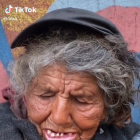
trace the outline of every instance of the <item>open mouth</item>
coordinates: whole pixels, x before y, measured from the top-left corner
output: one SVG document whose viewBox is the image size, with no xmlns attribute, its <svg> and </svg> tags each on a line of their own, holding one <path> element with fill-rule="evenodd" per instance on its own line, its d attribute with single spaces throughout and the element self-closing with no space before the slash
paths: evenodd
<svg viewBox="0 0 140 140">
<path fill-rule="evenodd" d="M 43 133 L 44 131 L 44 136 L 45 136 L 47 140 L 75 140 L 76 136 L 76 133 L 60 133 L 54 132 L 50 130 L 44 130 Z"/>
</svg>

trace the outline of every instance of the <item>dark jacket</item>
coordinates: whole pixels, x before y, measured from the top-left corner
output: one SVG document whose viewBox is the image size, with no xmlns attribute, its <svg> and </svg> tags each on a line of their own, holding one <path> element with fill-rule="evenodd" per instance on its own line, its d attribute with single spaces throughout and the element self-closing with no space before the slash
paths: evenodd
<svg viewBox="0 0 140 140">
<path fill-rule="evenodd" d="M 4 104 L 0 104 L 0 140 L 41 140 L 41 138 L 38 133 L 36 127 L 27 120 L 25 119 L 20 119 L 16 118 L 10 108 L 10 104 L 8 103 L 2 103 Z M 103 131 L 104 131 L 103 133 L 97 132 L 93 139 L 91 140 L 140 140 L 140 126 L 134 123 L 130 123 L 130 124 L 121 129 L 118 128 L 113 125 L 106 125 L 102 126 Z"/>
</svg>

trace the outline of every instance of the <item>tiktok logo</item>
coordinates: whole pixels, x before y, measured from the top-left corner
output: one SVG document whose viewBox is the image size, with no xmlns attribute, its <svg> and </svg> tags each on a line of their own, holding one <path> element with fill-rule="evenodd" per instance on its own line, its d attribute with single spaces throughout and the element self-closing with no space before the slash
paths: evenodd
<svg viewBox="0 0 140 140">
<path fill-rule="evenodd" d="M 12 7 L 13 8 L 10 4 L 9 7 L 5 9 L 5 13 L 10 14 L 11 12 Z"/>
</svg>

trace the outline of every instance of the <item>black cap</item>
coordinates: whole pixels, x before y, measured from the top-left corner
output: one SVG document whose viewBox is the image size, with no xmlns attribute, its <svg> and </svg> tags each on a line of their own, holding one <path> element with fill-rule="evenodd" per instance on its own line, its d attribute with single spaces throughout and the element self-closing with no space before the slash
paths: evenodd
<svg viewBox="0 0 140 140">
<path fill-rule="evenodd" d="M 88 28 L 91 30 L 96 31 L 104 35 L 118 35 L 122 36 L 118 29 L 117 28 L 113 23 L 106 19 L 96 13 L 89 11 L 81 9 L 73 8 L 63 8 L 65 9 L 61 9 L 55 10 L 46 14 L 45 15 L 45 16 L 40 19 L 36 22 L 32 24 L 21 32 L 12 43 L 11 48 L 13 48 L 25 45 L 25 46 L 27 45 L 29 41 L 28 40 L 47 32 L 50 26 L 58 25 L 61 27 L 76 26 L 80 26 L 83 28 Z"/>
</svg>

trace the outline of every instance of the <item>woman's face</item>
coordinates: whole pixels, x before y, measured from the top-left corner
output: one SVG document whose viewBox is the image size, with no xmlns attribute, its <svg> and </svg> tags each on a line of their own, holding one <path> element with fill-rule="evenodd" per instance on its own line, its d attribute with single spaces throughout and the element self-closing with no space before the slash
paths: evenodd
<svg viewBox="0 0 140 140">
<path fill-rule="evenodd" d="M 64 66 L 60 65 L 54 65 L 54 66 L 47 68 L 42 69 L 38 74 L 38 76 L 34 78 L 26 95 L 25 100 L 27 107 L 28 116 L 29 120 L 35 124 L 40 134 L 44 140 L 91 140 L 97 129 L 100 123 L 105 117 L 104 99 L 99 88 L 95 79 L 89 74 L 84 74 L 84 75 L 68 73 Z"/>
</svg>

